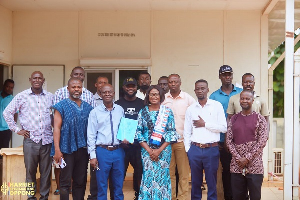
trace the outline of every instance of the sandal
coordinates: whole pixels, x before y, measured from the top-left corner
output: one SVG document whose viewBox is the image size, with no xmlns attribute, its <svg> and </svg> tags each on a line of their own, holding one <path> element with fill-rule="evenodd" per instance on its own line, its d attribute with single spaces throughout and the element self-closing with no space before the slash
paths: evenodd
<svg viewBox="0 0 300 200">
<path fill-rule="evenodd" d="M 60 193 L 59 189 L 56 189 L 54 193 L 54 195 L 60 195 Z"/>
</svg>

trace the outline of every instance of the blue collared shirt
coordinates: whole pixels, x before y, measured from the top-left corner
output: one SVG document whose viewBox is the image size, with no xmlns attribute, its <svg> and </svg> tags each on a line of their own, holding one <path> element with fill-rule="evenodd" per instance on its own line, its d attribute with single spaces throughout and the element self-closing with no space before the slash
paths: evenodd
<svg viewBox="0 0 300 200">
<path fill-rule="evenodd" d="M 11 101 L 12 101 L 13 97 L 12 95 L 9 95 L 3 98 L 1 94 L 2 94 L 2 90 L 0 93 L 0 114 L 1 112 L 0 119 L 0 131 L 8 130 L 9 129 L 8 125 L 5 120 L 2 113 L 3 113 L 4 110 Z"/>
<path fill-rule="evenodd" d="M 118 105 L 113 103 L 113 109 L 110 111 L 106 108 L 104 104 L 101 104 L 92 110 L 90 113 L 88 121 L 87 136 L 88 150 L 91 159 L 96 158 L 96 145 L 118 145 L 121 143 L 120 142 L 117 138 L 117 134 L 120 122 L 122 117 L 124 117 L 124 111 L 122 107 Z"/>
<path fill-rule="evenodd" d="M 221 87 L 217 90 L 211 94 L 209 98 L 220 102 L 222 104 L 224 111 L 226 119 L 227 117 L 227 110 L 230 97 L 234 95 L 238 94 L 244 89 L 234 86 L 233 84 L 233 89 L 229 95 L 223 92 L 221 88 Z M 225 136 L 224 132 L 223 134 L 222 132 L 220 135 L 220 142 L 224 142 Z"/>
</svg>

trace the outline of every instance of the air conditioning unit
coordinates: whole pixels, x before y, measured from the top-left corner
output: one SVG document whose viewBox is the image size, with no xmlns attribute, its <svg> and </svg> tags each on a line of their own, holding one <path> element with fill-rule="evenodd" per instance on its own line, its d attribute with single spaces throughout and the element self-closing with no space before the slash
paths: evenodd
<svg viewBox="0 0 300 200">
<path fill-rule="evenodd" d="M 283 173 L 283 148 L 273 148 L 273 156 L 274 170 L 274 174 L 277 175 L 282 175 Z"/>
</svg>

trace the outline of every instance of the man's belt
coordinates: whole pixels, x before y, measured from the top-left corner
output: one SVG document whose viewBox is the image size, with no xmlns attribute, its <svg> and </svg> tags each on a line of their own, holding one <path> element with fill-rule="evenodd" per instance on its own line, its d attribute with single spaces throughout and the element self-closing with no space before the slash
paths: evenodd
<svg viewBox="0 0 300 200">
<path fill-rule="evenodd" d="M 210 143 L 203 144 L 201 143 L 191 142 L 191 144 L 197 146 L 201 148 L 206 148 L 218 146 L 218 142 Z"/>
<path fill-rule="evenodd" d="M 110 151 L 113 151 L 120 148 L 120 146 L 118 145 L 96 145 L 102 148 L 106 149 Z"/>
</svg>

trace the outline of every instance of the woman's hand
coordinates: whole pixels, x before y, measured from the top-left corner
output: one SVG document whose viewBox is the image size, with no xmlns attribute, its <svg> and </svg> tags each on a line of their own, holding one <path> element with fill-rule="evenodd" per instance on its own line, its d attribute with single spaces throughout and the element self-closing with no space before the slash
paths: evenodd
<svg viewBox="0 0 300 200">
<path fill-rule="evenodd" d="M 156 161 L 160 160 L 159 159 L 159 156 L 161 152 L 161 150 L 159 149 L 153 149 L 152 151 L 152 155 L 150 155 L 151 159 L 151 160 Z"/>
</svg>

